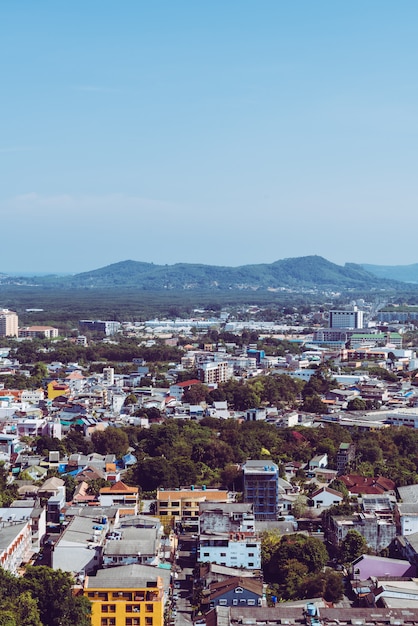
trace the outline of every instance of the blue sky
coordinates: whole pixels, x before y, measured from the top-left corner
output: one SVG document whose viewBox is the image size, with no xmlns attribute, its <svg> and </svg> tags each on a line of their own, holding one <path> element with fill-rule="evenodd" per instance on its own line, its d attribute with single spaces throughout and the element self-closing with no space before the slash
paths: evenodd
<svg viewBox="0 0 418 626">
<path fill-rule="evenodd" d="M 127 259 L 159 263 L 191 262 L 236 265 L 318 254 L 336 263 L 359 262 L 396 265 L 417 262 L 418 190 L 418 3 L 414 0 L 397 2 L 382 0 L 319 1 L 245 0 L 73 0 L 67 3 L 47 0 L 6 0 L 0 4 L 1 104 L 0 163 L 0 203 L 2 231 L 0 271 L 80 272 Z"/>
</svg>

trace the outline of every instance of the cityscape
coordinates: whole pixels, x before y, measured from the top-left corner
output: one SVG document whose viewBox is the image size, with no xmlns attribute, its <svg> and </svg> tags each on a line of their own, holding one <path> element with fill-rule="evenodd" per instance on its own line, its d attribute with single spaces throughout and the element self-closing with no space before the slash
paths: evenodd
<svg viewBox="0 0 418 626">
<path fill-rule="evenodd" d="M 416 568 L 418 561 L 418 439 L 417 308 L 360 299 L 337 309 L 324 306 L 286 307 L 271 320 L 271 308 L 255 305 L 195 311 L 193 317 L 157 318 L 140 321 L 81 319 L 69 334 L 58 326 L 20 324 L 16 311 L 0 310 L 0 458 L 2 465 L 0 559 L 5 575 L 24 578 L 32 571 L 62 572 L 79 603 L 77 618 L 95 626 L 175 626 L 245 620 L 298 623 L 361 619 L 385 623 L 407 607 L 410 616 L 415 614 Z"/>
<path fill-rule="evenodd" d="M 418 626 L 418 404 L 417 113 L 418 3 L 413 1 L 211 0 L 134 0 L 10 1 L 0 2 L 0 49 L 2 57 L 0 312 L 0 626 Z"/>
</svg>

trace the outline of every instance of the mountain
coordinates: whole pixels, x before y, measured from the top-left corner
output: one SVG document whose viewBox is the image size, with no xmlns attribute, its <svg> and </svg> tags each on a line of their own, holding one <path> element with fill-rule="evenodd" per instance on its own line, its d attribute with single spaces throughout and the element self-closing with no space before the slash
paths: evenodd
<svg viewBox="0 0 418 626">
<path fill-rule="evenodd" d="M 368 272 L 382 279 L 387 279 L 410 283 L 418 283 L 418 262 L 417 264 L 393 266 L 384 266 L 368 264 L 362 264 L 361 266 Z"/>
<path fill-rule="evenodd" d="M 388 289 L 396 287 L 396 283 L 378 278 L 359 265 L 353 264 L 339 266 L 319 256 L 309 256 L 279 260 L 270 264 L 261 264 L 233 267 L 180 263 L 172 265 L 159 265 L 129 260 L 116 263 L 99 269 L 70 276 L 58 276 L 36 277 L 32 284 L 52 288 L 82 289 L 133 288 L 139 290 L 279 290 L 287 289 L 296 290 L 316 289 L 341 291 L 347 289 Z M 25 279 L 25 285 L 31 284 Z"/>
</svg>

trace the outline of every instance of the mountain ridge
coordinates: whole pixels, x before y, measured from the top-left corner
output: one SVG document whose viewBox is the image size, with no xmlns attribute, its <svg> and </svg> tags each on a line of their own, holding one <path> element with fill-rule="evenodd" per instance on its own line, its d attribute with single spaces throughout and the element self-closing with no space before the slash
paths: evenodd
<svg viewBox="0 0 418 626">
<path fill-rule="evenodd" d="M 337 289 L 390 289 L 400 285 L 396 281 L 378 277 L 367 270 L 360 264 L 347 263 L 343 266 L 335 264 L 320 256 L 310 256 L 281 259 L 272 263 L 250 264 L 233 267 L 188 263 L 178 263 L 170 265 L 159 265 L 152 263 L 130 260 L 120 261 L 97 269 L 68 276 L 37 276 L 32 282 L 29 278 L 21 279 L 25 285 L 63 289 L 133 288 L 140 290 L 224 290 L 234 290 Z"/>
</svg>

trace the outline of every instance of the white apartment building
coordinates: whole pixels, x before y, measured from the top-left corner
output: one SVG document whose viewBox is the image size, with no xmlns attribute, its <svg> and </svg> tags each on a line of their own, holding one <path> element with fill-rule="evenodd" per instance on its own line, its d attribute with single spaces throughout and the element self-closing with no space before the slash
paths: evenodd
<svg viewBox="0 0 418 626">
<path fill-rule="evenodd" d="M 14 312 L 7 309 L 2 309 L 0 312 L 0 336 L 7 337 L 18 337 L 18 315 Z"/>
<path fill-rule="evenodd" d="M 331 310 L 329 314 L 329 328 L 344 328 L 363 329 L 363 322 L 364 312 L 360 310 L 354 305 L 351 309 L 343 310 Z"/>
<path fill-rule="evenodd" d="M 208 536 L 202 535 L 199 540 L 198 553 L 198 560 L 201 562 L 208 562 L 230 567 L 242 568 L 252 570 L 257 569 L 261 569 L 261 540 L 253 536 L 247 538 L 246 533 L 221 533 Z"/>
<path fill-rule="evenodd" d="M 218 361 L 216 362 L 210 362 L 204 363 L 200 366 L 199 371 L 199 376 L 204 384 L 215 384 L 222 383 L 227 381 L 232 377 L 233 373 L 232 368 L 227 361 Z"/>
</svg>

